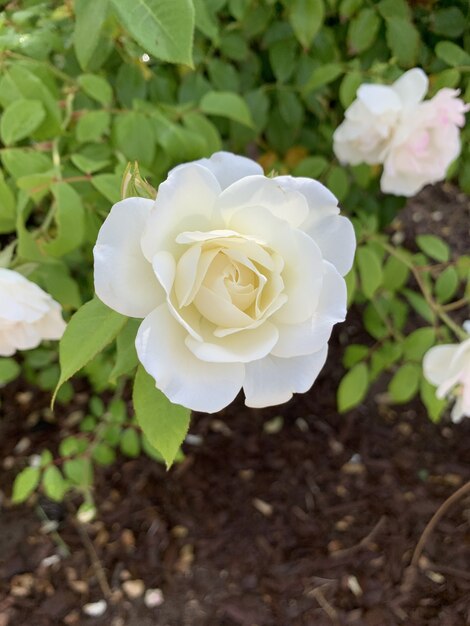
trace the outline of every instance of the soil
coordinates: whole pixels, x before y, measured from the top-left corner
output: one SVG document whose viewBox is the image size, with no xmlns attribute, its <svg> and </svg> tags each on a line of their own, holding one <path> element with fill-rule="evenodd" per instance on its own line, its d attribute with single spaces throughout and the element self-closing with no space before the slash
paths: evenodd
<svg viewBox="0 0 470 626">
<path fill-rule="evenodd" d="M 97 521 L 79 526 L 68 507 L 41 500 L 33 506 L 12 507 L 8 501 L 12 480 L 25 456 L 45 446 L 54 448 L 77 405 L 59 409 L 55 423 L 36 418 L 48 414 L 49 395 L 37 392 L 27 394 L 20 380 L 2 390 L 0 454 L 3 464 L 1 491 L 4 495 L 0 519 L 0 626 L 337 626 L 464 626 L 470 624 L 470 496 L 460 498 L 446 513 L 427 537 L 416 569 L 409 569 L 412 555 L 427 523 L 447 498 L 470 479 L 470 422 L 432 424 L 419 402 L 397 407 L 386 405 L 378 387 L 364 405 L 342 416 L 336 412 L 335 391 L 342 375 L 341 354 L 345 344 L 363 339 L 357 312 L 352 310 L 348 321 L 334 333 L 327 365 L 311 391 L 280 407 L 263 410 L 247 410 L 241 398 L 217 416 L 194 414 L 184 461 L 166 473 L 163 467 L 143 457 L 133 460 L 120 459 L 113 467 L 98 471 L 95 497 L 99 507 Z M 452 192 L 439 219 L 439 234 L 449 227 L 448 241 L 458 247 L 466 238 L 468 206 Z M 423 225 L 412 216 L 427 202 L 421 198 L 402 215 L 399 228 L 410 239 L 413 224 Z M 83 608 L 106 597 L 107 609 L 101 617 L 86 617 Z M 149 592 L 144 600 L 143 590 L 153 590 L 154 608 L 148 608 Z M 461 201 L 462 210 L 449 211 Z"/>
</svg>

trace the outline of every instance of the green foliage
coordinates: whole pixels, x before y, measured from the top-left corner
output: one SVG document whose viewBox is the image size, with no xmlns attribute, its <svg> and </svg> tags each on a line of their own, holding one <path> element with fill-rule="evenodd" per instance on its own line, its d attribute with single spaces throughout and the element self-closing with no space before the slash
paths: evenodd
<svg viewBox="0 0 470 626">
<path fill-rule="evenodd" d="M 189 427 L 190 411 L 180 406 L 172 404 L 164 394 L 156 388 L 154 379 L 146 373 L 142 366 L 139 366 L 135 379 L 133 393 L 133 401 L 137 420 L 150 444 L 158 450 L 164 459 L 168 468 L 172 465 Z"/>
<path fill-rule="evenodd" d="M 54 396 L 55 397 L 60 386 L 88 363 L 115 338 L 126 322 L 125 317 L 106 307 L 98 298 L 94 298 L 78 310 L 69 322 L 61 342 L 59 355 L 61 368 L 61 372 Z"/>
</svg>

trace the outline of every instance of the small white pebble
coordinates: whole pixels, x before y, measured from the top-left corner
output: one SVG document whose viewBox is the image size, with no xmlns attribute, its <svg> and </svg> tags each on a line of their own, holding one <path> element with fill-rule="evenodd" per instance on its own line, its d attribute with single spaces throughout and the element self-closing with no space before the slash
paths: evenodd
<svg viewBox="0 0 470 626">
<path fill-rule="evenodd" d="M 136 579 L 134 580 L 127 580 L 123 582 L 122 587 L 127 596 L 131 599 L 136 599 L 142 596 L 145 590 L 145 586 L 143 580 Z"/>
<path fill-rule="evenodd" d="M 43 559 L 40 564 L 44 567 L 46 568 L 56 564 L 57 563 L 61 560 L 59 555 L 55 554 L 53 554 Z"/>
<path fill-rule="evenodd" d="M 198 446 L 202 445 L 203 441 L 204 441 L 202 436 L 198 435 L 188 434 L 185 439 L 185 442 L 190 445 L 197 446 Z"/>
<path fill-rule="evenodd" d="M 93 617 L 98 617 L 104 614 L 107 608 L 107 604 L 105 600 L 100 600 L 93 603 L 89 603 L 83 606 L 83 613 L 88 616 Z"/>
<path fill-rule="evenodd" d="M 153 589 L 148 589 L 145 593 L 144 602 L 147 608 L 155 608 L 161 605 L 164 601 L 163 593 L 160 589 L 157 588 Z"/>
<path fill-rule="evenodd" d="M 20 440 L 16 445 L 14 449 L 14 453 L 19 454 L 21 454 L 25 452 L 30 446 L 31 442 L 29 438 L 25 437 L 24 437 L 20 439 Z"/>
</svg>

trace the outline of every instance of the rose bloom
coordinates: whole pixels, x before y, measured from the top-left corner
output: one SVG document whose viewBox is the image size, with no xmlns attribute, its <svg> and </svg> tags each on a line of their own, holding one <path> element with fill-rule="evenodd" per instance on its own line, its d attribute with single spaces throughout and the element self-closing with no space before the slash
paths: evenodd
<svg viewBox="0 0 470 626">
<path fill-rule="evenodd" d="M 470 336 L 459 344 L 444 344 L 432 347 L 426 354 L 423 361 L 423 373 L 428 382 L 437 387 L 436 395 L 439 399 L 450 395 L 456 399 L 450 416 L 454 422 L 459 422 L 464 417 L 470 417 Z M 470 323 L 468 320 L 463 326 L 470 335 Z"/>
<path fill-rule="evenodd" d="M 221 151 L 211 157 L 176 167 L 159 187 L 156 201 L 132 197 L 114 205 L 99 233 L 95 249 L 95 290 L 100 299 L 114 310 L 131 317 L 144 318 L 135 340 L 139 360 L 171 401 L 194 410 L 216 412 L 229 404 L 243 387 L 248 407 L 262 407 L 288 401 L 294 392 L 305 392 L 310 388 L 326 361 L 328 340 L 334 323 L 344 320 L 346 312 L 346 287 L 343 277 L 351 267 L 356 246 L 352 222 L 340 215 L 336 198 L 321 184 L 311 179 L 286 176 L 266 178 L 260 166 L 252 160 Z"/>
<path fill-rule="evenodd" d="M 431 100 L 423 102 L 413 109 L 404 113 L 392 139 L 384 161 L 384 169 L 381 181 L 381 188 L 383 192 L 407 196 L 412 196 L 425 186 L 444 179 L 449 166 L 460 153 L 460 129 L 465 123 L 465 114 L 470 108 L 458 96 L 460 91 L 451 89 L 440 89 Z"/>
<path fill-rule="evenodd" d="M 345 120 L 336 130 L 333 136 L 335 154 L 341 163 L 356 165 L 361 163 L 376 164 L 382 163 L 389 148 L 395 130 L 403 113 L 414 109 L 417 104 L 423 100 L 428 88 L 428 81 L 424 72 L 417 67 L 404 74 L 390 86 L 378 84 L 364 84 L 359 87 L 357 93 L 357 98 L 348 108 L 345 113 Z"/>
<path fill-rule="evenodd" d="M 0 356 L 11 356 L 18 350 L 24 350 L 37 347 L 42 340 L 51 339 L 60 339 L 63 334 L 66 325 L 61 315 L 61 306 L 37 285 L 15 271 L 8 269 L 0 268 Z"/>
</svg>

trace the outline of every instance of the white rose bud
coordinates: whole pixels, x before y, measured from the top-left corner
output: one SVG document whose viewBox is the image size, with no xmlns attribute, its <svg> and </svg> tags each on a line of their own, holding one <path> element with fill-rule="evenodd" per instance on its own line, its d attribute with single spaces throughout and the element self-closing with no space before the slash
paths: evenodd
<svg viewBox="0 0 470 626">
<path fill-rule="evenodd" d="M 346 312 L 346 286 L 343 277 L 351 267 L 355 249 L 355 237 L 351 221 L 340 215 L 336 199 L 323 185 L 311 179 L 286 176 L 266 178 L 258 164 L 249 159 L 220 151 L 209 158 L 175 167 L 159 188 L 156 201 L 132 197 L 115 204 L 100 230 L 95 250 L 95 291 L 106 305 L 125 315 L 144 319 L 135 338 L 139 361 L 171 401 L 194 410 L 215 412 L 230 404 L 243 386 L 247 406 L 260 407 L 279 404 L 289 400 L 294 392 L 308 391 L 326 361 L 328 340 L 334 323 L 344 320 Z"/>
<path fill-rule="evenodd" d="M 37 347 L 42 340 L 53 340 L 60 339 L 63 334 L 66 325 L 61 315 L 61 306 L 37 285 L 15 271 L 0 267 L 0 356 L 11 356 L 18 350 L 24 350 Z"/>
<path fill-rule="evenodd" d="M 428 382 L 437 387 L 436 394 L 438 398 L 452 397 L 456 400 L 451 413 L 451 417 L 454 422 L 460 422 L 463 417 L 470 417 L 470 337 L 459 344 L 444 344 L 432 347 L 426 354 L 423 361 L 423 373 Z M 470 333 L 470 322 L 466 322 L 464 326 L 465 330 Z"/>
</svg>

